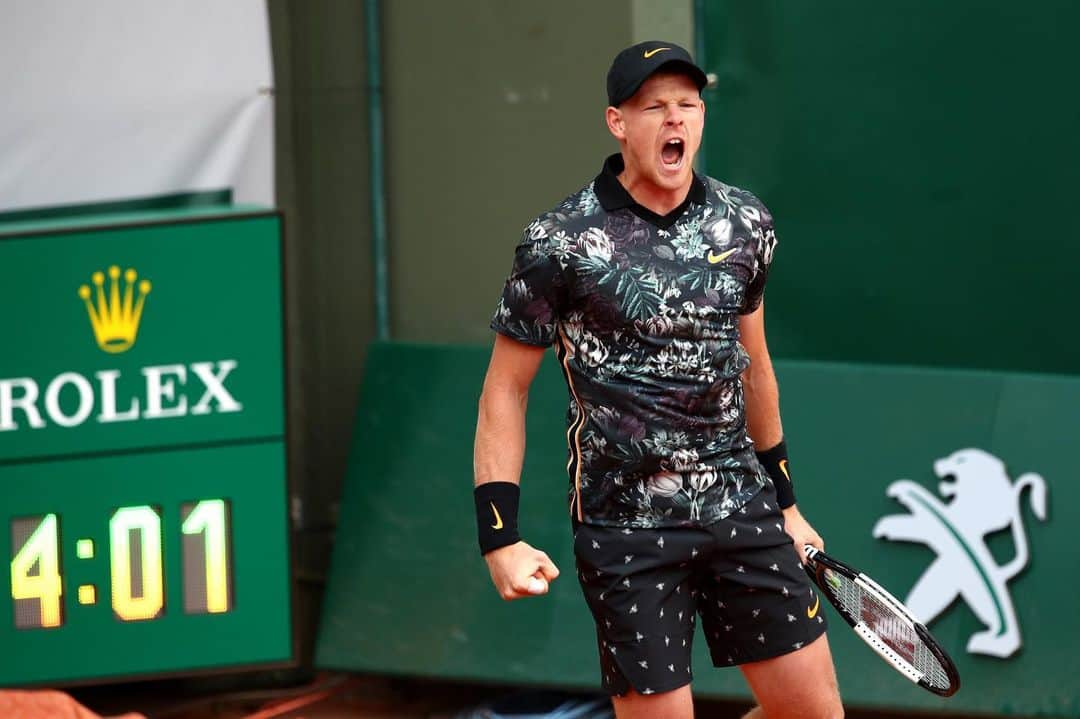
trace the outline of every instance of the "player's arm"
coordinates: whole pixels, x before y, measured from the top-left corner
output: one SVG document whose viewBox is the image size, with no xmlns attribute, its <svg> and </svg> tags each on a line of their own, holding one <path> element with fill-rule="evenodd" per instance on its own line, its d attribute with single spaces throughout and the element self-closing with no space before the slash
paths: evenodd
<svg viewBox="0 0 1080 719">
<path fill-rule="evenodd" d="M 823 540 L 808 522 L 803 518 L 794 501 L 780 416 L 778 386 L 766 342 L 764 322 L 764 301 L 753 312 L 739 317 L 740 340 L 750 357 L 750 367 L 742 374 L 748 430 L 759 458 L 778 486 L 778 491 L 785 520 L 785 529 L 792 538 L 800 559 L 806 561 L 800 548 L 805 544 L 810 544 L 820 549 L 824 548 Z M 783 488 L 786 481 L 789 498 L 785 502 Z"/>
<path fill-rule="evenodd" d="M 529 389 L 544 355 L 544 348 L 527 345 L 497 334 L 479 402 L 474 451 L 475 498 L 481 547 L 495 586 L 504 599 L 511 600 L 535 594 L 544 594 L 560 572 L 545 553 L 532 547 L 517 538 L 517 499 L 525 448 L 525 419 Z"/>
</svg>

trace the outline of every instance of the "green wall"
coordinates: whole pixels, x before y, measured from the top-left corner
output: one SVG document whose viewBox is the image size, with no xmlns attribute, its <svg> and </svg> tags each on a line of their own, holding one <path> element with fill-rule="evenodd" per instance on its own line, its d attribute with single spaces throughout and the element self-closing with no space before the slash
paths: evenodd
<svg viewBox="0 0 1080 719">
<path fill-rule="evenodd" d="M 618 149 L 604 125 L 605 79 L 610 61 L 619 50 L 637 41 L 658 37 L 692 45 L 692 1 L 617 0 L 536 2 L 411 0 L 383 3 L 392 337 L 403 340 L 490 343 L 488 324 L 522 230 L 535 217 L 590 181 L 598 172 L 604 157 Z"/>
<path fill-rule="evenodd" d="M 381 5 L 392 336 L 451 342 L 491 342 L 488 322 L 524 224 L 590 179 L 614 145 L 603 126 L 604 76 L 612 54 L 657 27 L 690 42 L 690 0 L 667 3 L 619 0 L 580 4 L 567 0 L 539 3 L 474 0 L 450 3 L 433 0 L 384 0 Z M 348 444 L 367 347 L 375 333 L 371 246 L 367 66 L 363 0 L 268 1 L 275 76 L 277 198 L 285 217 L 287 314 L 289 320 L 290 410 L 295 431 L 291 455 L 302 656 L 308 656 L 334 529 Z"/>
<path fill-rule="evenodd" d="M 1080 4 L 1059 0 L 1020 3 L 975 1 L 870 3 L 842 0 L 804 3 L 775 0 L 717 0 L 705 3 L 706 69 L 719 75 L 718 86 L 707 91 L 708 173 L 756 192 L 774 211 L 780 243 L 768 291 L 770 344 L 777 356 L 1074 373 L 1080 363 L 1080 338 L 1072 331 L 1080 216 L 1071 211 L 1072 197 L 1080 183 L 1080 96 L 1073 89 L 1079 60 L 1074 34 L 1080 20 Z"/>
<path fill-rule="evenodd" d="M 928 625 L 957 662 L 963 684 L 959 694 L 943 700 L 911 684 L 882 661 L 828 608 L 830 642 L 846 707 L 887 709 L 899 718 L 916 713 L 1080 717 L 1076 680 L 1080 663 L 1070 641 L 1080 630 L 1066 583 L 1080 568 L 1074 540 L 1078 501 L 1072 446 L 1080 379 L 1033 375 L 779 360 L 776 371 L 789 403 L 785 421 L 803 485 L 799 506 L 838 558 L 864 571 L 903 600 L 938 557 L 953 571 L 930 582 L 954 592 L 972 566 L 954 545 L 932 550 L 934 533 L 924 528 L 916 534 L 929 542 L 886 541 L 875 528 L 887 516 L 897 536 L 912 515 L 886 492 L 906 478 L 942 502 L 947 484 L 957 492 L 943 513 L 977 555 L 985 540 L 993 556 L 978 563 L 985 576 L 997 578 L 1018 552 L 999 517 L 1017 518 L 1031 555 L 1027 567 L 1005 583 L 1000 600 L 1014 606 L 1022 644 L 1008 659 L 968 652 L 970 638 L 987 628 L 976 612 L 991 600 L 957 598 Z M 520 523 L 523 539 L 548 553 L 563 572 L 546 597 L 508 603 L 498 598 L 477 548 L 470 487 L 477 392 L 488 361 L 487 348 L 375 343 L 372 347 L 354 433 L 331 576 L 316 658 L 320 668 L 597 690 L 599 685 L 594 628 L 575 576 L 566 493 L 565 384 L 553 357 L 543 363 L 529 398 Z M 700 696 L 749 698 L 740 672 L 711 670 L 700 632 L 696 637 L 694 690 Z M 1045 480 L 1049 510 L 1042 520 L 1032 512 L 1031 491 L 1018 491 L 1028 472 Z M 959 451 L 972 465 L 947 482 L 935 470 L 935 462 Z M 1004 475 L 977 462 L 972 447 L 1002 459 Z"/>
<path fill-rule="evenodd" d="M 706 172 L 757 192 L 774 211 L 781 243 L 768 293 L 770 338 L 775 355 L 783 357 L 1072 373 L 1080 357 L 1080 341 L 1067 333 L 1079 220 L 1063 209 L 1078 181 L 1080 98 L 1068 91 L 1078 59 L 1067 30 L 1080 20 L 1080 5 L 1049 0 L 1023 6 L 966 0 L 945 4 L 831 0 L 815 5 L 769 0 L 717 0 L 703 3 L 704 65 L 719 81 L 707 91 Z M 613 52 L 634 41 L 660 34 L 688 43 L 694 31 L 689 2 L 510 3 L 482 0 L 459 3 L 415 0 L 384 4 L 392 336 L 405 340 L 488 343 L 487 320 L 522 225 L 595 175 L 600 157 L 616 148 L 602 124 L 604 74 Z"/>
<path fill-rule="evenodd" d="M 385 3 L 386 120 L 389 163 L 389 204 L 392 334 L 397 339 L 490 343 L 488 323 L 523 228 L 531 219 L 589 181 L 599 170 L 604 155 L 615 149 L 603 123 L 606 69 L 612 55 L 631 41 L 632 19 L 626 0 L 579 3 L 571 0 L 531 3 L 478 0 L 450 3 L 439 0 Z"/>
<path fill-rule="evenodd" d="M 707 173 L 757 192 L 773 209 L 781 242 L 768 293 L 770 342 L 775 355 L 786 358 L 1074 373 L 1080 344 L 1068 331 L 1079 220 L 1069 212 L 1069 195 L 1078 184 L 1080 101 L 1070 88 L 1077 60 L 1069 30 L 1080 20 L 1080 4 L 1043 0 L 1021 6 L 960 0 L 946 4 L 902 2 L 867 4 L 835 0 L 810 5 L 776 0 L 712 0 L 704 3 L 705 66 L 720 82 L 707 91 Z M 688 44 L 694 32 L 688 0 L 668 4 L 631 0 L 527 2 L 396 0 L 382 2 L 392 333 L 395 339 L 488 345 L 487 324 L 523 225 L 595 175 L 602 157 L 616 147 L 603 125 L 604 75 L 613 53 L 635 41 L 658 35 Z M 297 431 L 292 456 L 301 609 L 313 627 L 368 344 L 374 333 L 370 248 L 366 66 L 362 1 L 331 0 L 309 3 L 269 0 L 276 79 L 278 198 L 285 215 L 291 411 Z M 798 412 L 785 383 L 785 409 Z"/>
</svg>

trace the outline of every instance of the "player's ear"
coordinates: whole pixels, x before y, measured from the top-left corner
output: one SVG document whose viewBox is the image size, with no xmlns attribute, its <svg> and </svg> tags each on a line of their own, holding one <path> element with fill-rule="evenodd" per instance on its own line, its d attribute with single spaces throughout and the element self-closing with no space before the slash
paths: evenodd
<svg viewBox="0 0 1080 719">
<path fill-rule="evenodd" d="M 605 118 L 608 129 L 615 138 L 619 140 L 625 139 L 625 125 L 622 113 L 617 107 L 608 106 L 605 113 Z"/>
</svg>

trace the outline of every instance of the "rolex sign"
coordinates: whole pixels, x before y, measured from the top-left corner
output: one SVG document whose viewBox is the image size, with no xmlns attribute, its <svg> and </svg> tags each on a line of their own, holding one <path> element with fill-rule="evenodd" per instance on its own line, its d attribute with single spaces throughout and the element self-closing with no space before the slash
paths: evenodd
<svg viewBox="0 0 1080 719">
<path fill-rule="evenodd" d="M 288 663 L 292 656 L 287 502 L 285 377 L 280 217 L 271 212 L 226 207 L 0 223 L 0 303 L 6 317 L 0 366 L 0 552 L 5 568 L 0 579 L 0 687 L 118 680 Z"/>
</svg>

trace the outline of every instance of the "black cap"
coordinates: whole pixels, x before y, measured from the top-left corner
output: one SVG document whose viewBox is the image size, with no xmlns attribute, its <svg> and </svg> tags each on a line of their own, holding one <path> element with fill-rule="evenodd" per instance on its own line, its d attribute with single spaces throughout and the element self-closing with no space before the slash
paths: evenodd
<svg viewBox="0 0 1080 719">
<path fill-rule="evenodd" d="M 646 41 L 622 50 L 614 59 L 607 76 L 607 87 L 608 99 L 610 106 L 618 106 L 634 95 L 648 77 L 660 70 L 684 73 L 694 80 L 700 90 L 705 87 L 708 81 L 705 72 L 695 64 L 690 54 L 683 48 L 673 43 L 657 41 Z"/>
</svg>

